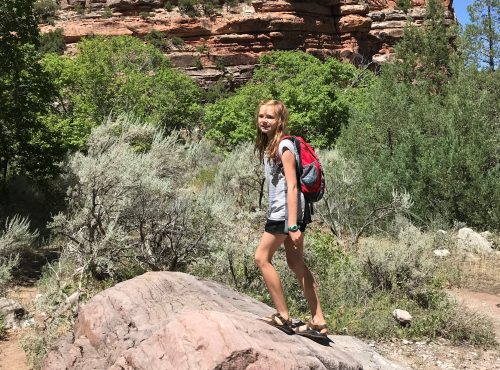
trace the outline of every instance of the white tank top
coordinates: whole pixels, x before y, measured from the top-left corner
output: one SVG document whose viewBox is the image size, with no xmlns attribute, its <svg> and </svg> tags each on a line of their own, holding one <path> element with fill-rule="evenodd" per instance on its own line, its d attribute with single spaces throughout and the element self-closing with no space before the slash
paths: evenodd
<svg viewBox="0 0 500 370">
<path fill-rule="evenodd" d="M 297 162 L 297 154 L 294 146 L 291 140 L 287 139 L 281 141 L 278 149 L 279 157 L 278 161 L 272 161 L 267 157 L 264 158 L 264 167 L 266 182 L 268 186 L 269 203 L 268 207 L 267 218 L 271 220 L 280 221 L 286 220 L 287 216 L 287 187 L 282 165 L 281 158 L 285 148 L 291 151 Z M 299 190 L 298 195 L 299 196 L 297 222 L 300 223 L 303 219 L 304 214 L 305 202 L 303 194 Z"/>
</svg>

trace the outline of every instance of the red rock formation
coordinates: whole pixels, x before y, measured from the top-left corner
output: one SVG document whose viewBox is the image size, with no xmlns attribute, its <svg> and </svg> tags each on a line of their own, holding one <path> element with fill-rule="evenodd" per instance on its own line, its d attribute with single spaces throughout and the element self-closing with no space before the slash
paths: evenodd
<svg viewBox="0 0 500 370">
<path fill-rule="evenodd" d="M 75 43 L 83 37 L 91 35 L 129 35 L 143 37 L 153 30 L 163 32 L 166 37 L 182 37 L 185 44 L 166 53 L 175 65 L 184 69 L 196 78 L 206 81 L 218 79 L 223 73 L 215 67 L 217 61 L 219 68 L 224 64 L 226 73 L 232 74 L 233 78 L 245 80 L 261 54 L 274 50 L 303 50 L 321 57 L 332 56 L 359 64 L 380 63 L 390 59 L 395 41 L 402 36 L 408 15 L 396 9 L 396 0 L 320 0 L 305 2 L 278 0 L 253 0 L 250 6 L 244 3 L 233 9 L 221 11 L 210 16 L 191 17 L 179 13 L 177 8 L 169 12 L 162 7 L 164 0 L 62 0 L 60 16 L 54 25 L 41 25 L 42 33 L 62 27 L 67 44 Z M 425 7 L 425 0 L 413 0 L 409 14 L 417 25 L 422 23 Z M 443 0 L 449 20 L 453 19 L 452 0 Z M 193 68 L 199 59 L 205 68 L 201 71 Z M 82 10 L 83 3 L 86 14 L 77 14 L 76 9 Z"/>
</svg>

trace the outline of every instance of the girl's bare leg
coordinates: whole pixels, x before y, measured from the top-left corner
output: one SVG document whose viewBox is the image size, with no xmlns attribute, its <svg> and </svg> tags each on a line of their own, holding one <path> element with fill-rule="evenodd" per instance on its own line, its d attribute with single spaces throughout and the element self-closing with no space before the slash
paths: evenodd
<svg viewBox="0 0 500 370">
<path fill-rule="evenodd" d="M 306 299 L 311 310 L 312 317 L 311 320 L 312 324 L 319 325 L 325 324 L 325 319 L 320 304 L 317 292 L 315 281 L 310 271 L 304 263 L 303 250 L 303 241 L 298 245 L 294 245 L 291 239 L 287 237 L 284 243 L 286 252 L 287 261 L 288 265 L 295 275 L 302 287 Z M 325 329 L 321 331 L 327 330 Z"/>
<path fill-rule="evenodd" d="M 273 301 L 277 310 L 283 317 L 285 319 L 289 319 L 289 314 L 284 295 L 279 275 L 271 262 L 273 256 L 276 251 L 284 241 L 287 235 L 283 234 L 272 234 L 265 231 L 262 236 L 258 247 L 255 254 L 255 261 L 261 272 L 267 288 L 271 295 Z"/>
</svg>

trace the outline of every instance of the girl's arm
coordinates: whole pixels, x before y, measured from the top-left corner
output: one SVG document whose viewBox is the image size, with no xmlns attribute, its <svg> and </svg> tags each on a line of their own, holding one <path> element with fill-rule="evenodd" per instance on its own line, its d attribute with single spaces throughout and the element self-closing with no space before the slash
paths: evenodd
<svg viewBox="0 0 500 370">
<path fill-rule="evenodd" d="M 297 225 L 297 217 L 299 204 L 298 203 L 299 191 L 297 183 L 296 166 L 296 162 L 294 154 L 286 148 L 282 155 L 282 160 L 285 178 L 287 186 L 288 226 Z M 301 235 L 300 229 L 299 231 L 289 233 L 291 238 L 294 243 L 300 239 Z"/>
</svg>

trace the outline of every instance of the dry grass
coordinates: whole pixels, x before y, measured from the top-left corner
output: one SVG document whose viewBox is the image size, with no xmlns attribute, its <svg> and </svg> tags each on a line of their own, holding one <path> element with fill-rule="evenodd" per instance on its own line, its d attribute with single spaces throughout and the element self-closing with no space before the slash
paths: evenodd
<svg viewBox="0 0 500 370">
<path fill-rule="evenodd" d="M 456 254 L 444 263 L 456 272 L 452 283 L 457 286 L 479 292 L 494 294 L 500 294 L 500 253 L 499 251 L 488 254 L 479 255 L 467 254 Z"/>
</svg>

